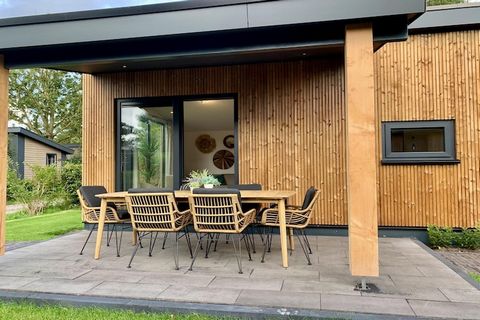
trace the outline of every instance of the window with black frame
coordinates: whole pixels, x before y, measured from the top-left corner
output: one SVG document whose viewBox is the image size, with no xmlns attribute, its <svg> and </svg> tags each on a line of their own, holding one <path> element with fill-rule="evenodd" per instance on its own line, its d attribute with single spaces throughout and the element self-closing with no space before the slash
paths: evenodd
<svg viewBox="0 0 480 320">
<path fill-rule="evenodd" d="M 457 163 L 455 148 L 455 127 L 454 120 L 434 120 L 430 121 L 408 121 L 382 122 L 383 158 L 381 163 L 388 164 L 410 164 L 433 163 L 445 164 L 446 163 Z"/>
</svg>

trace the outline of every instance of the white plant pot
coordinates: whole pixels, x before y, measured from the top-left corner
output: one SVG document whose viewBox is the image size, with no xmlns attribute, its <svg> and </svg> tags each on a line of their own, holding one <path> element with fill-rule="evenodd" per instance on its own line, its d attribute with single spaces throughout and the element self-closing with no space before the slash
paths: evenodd
<svg viewBox="0 0 480 320">
<path fill-rule="evenodd" d="M 213 188 L 214 187 L 213 184 L 204 184 L 204 188 Z"/>
</svg>

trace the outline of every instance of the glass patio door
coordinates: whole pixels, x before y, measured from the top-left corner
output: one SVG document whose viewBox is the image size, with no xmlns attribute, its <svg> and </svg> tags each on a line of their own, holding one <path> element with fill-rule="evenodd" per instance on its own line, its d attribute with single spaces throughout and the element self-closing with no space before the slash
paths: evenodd
<svg viewBox="0 0 480 320">
<path fill-rule="evenodd" d="M 119 108 L 120 116 L 119 123 L 120 127 L 119 134 L 119 154 L 120 184 L 119 189 L 124 190 L 131 188 L 147 188 L 151 187 L 168 188 L 173 189 L 174 185 L 174 170 L 173 166 L 174 144 L 174 135 L 173 106 L 169 105 L 145 105 L 122 103 Z"/>
</svg>

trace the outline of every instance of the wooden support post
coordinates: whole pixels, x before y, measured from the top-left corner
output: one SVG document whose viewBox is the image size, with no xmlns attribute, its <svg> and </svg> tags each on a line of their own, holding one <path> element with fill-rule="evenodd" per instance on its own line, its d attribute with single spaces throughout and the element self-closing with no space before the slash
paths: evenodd
<svg viewBox="0 0 480 320">
<path fill-rule="evenodd" d="M 355 276 L 378 276 L 379 272 L 378 250 L 377 189 L 375 124 L 374 77 L 373 54 L 373 33 L 371 24 L 347 25 L 345 35 L 345 87 L 347 142 L 347 185 L 349 248 L 350 273 Z"/>
<path fill-rule="evenodd" d="M 0 54 L 0 255 L 4 255 L 5 251 L 6 225 L 6 205 L 7 201 L 6 196 L 8 161 L 7 155 L 8 135 L 8 79 L 9 71 L 4 66 L 4 58 Z"/>
</svg>

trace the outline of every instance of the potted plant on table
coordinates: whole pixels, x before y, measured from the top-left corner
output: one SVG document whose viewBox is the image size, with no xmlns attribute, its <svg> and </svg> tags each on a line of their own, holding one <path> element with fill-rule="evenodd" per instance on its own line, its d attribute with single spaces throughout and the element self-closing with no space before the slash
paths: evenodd
<svg viewBox="0 0 480 320">
<path fill-rule="evenodd" d="M 186 180 L 187 184 L 190 188 L 192 190 L 195 188 L 205 187 L 206 188 L 212 188 L 221 184 L 220 183 L 212 174 L 208 173 L 210 172 L 206 169 L 202 170 L 192 170 Z"/>
</svg>

